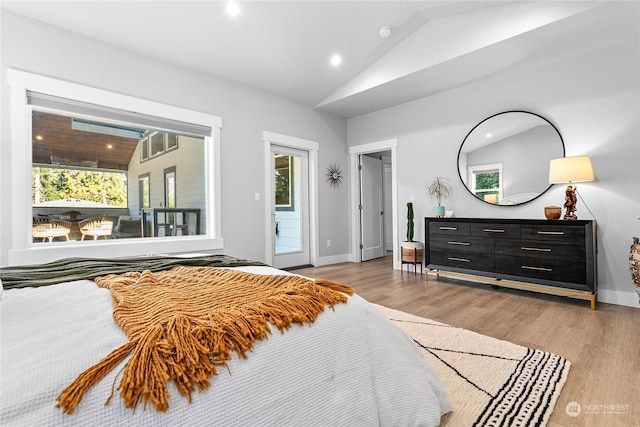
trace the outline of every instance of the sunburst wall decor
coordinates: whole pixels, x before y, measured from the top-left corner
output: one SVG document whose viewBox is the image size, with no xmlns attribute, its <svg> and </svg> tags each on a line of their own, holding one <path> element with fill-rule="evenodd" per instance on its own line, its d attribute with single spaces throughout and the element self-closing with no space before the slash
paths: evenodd
<svg viewBox="0 0 640 427">
<path fill-rule="evenodd" d="M 337 164 L 332 164 L 327 168 L 327 172 L 326 174 L 327 178 L 327 182 L 329 182 L 332 187 L 338 187 L 342 182 L 342 171 Z"/>
</svg>

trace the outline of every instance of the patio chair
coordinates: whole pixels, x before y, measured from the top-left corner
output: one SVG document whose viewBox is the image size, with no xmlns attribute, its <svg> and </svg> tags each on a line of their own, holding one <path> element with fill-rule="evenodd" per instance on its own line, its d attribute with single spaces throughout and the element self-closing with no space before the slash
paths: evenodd
<svg viewBox="0 0 640 427">
<path fill-rule="evenodd" d="M 32 234 L 33 238 L 38 239 L 42 239 L 42 243 L 48 240 L 51 243 L 54 238 L 63 237 L 69 242 L 69 235 L 72 226 L 71 222 L 55 218 L 33 217 Z"/>
<path fill-rule="evenodd" d="M 93 237 L 93 240 L 97 240 L 100 236 L 106 239 L 113 236 L 114 221 L 111 219 L 94 217 L 81 220 L 78 224 L 82 236 L 80 240 L 84 240 L 86 236 Z"/>
</svg>

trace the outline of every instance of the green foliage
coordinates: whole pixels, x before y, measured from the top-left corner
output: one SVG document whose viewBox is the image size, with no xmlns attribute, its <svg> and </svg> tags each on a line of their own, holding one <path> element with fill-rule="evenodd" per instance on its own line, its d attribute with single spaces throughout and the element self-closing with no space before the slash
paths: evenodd
<svg viewBox="0 0 640 427">
<path fill-rule="evenodd" d="M 83 170 L 34 167 L 32 171 L 32 203 L 36 202 L 38 192 L 40 202 L 74 199 L 106 204 L 116 207 L 127 207 L 127 190 L 126 177 L 124 173 Z"/>
<path fill-rule="evenodd" d="M 413 242 L 414 230 L 414 216 L 413 205 L 410 201 L 407 204 L 407 238 L 407 242 Z"/>
<path fill-rule="evenodd" d="M 499 187 L 499 172 L 492 172 L 476 173 L 476 190 L 493 189 Z"/>
</svg>

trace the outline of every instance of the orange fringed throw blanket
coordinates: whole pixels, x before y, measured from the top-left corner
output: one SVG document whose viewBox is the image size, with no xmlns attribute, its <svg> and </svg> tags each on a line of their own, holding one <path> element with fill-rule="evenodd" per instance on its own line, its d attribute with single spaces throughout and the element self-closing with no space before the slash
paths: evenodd
<svg viewBox="0 0 640 427">
<path fill-rule="evenodd" d="M 210 386 L 209 378 L 217 373 L 217 367 L 225 366 L 234 353 L 244 359 L 255 341 L 268 338 L 270 322 L 283 332 L 293 323 L 299 324 L 312 323 L 327 304 L 331 307 L 348 299 L 343 293 L 353 295 L 353 290 L 347 286 L 323 280 L 312 280 L 295 276 L 269 276 L 208 267 L 191 267 L 179 266 L 167 271 L 154 273 L 147 271 L 105 276 L 94 279 L 99 286 L 109 289 L 112 293 L 115 321 L 124 330 L 130 341 L 112 352 L 97 364 L 79 375 L 58 397 L 58 407 L 62 407 L 65 413 L 72 413 L 86 391 L 103 378 L 132 352 L 132 356 L 125 364 L 119 390 L 126 407 L 134 409 L 140 401 L 153 403 L 157 411 L 166 411 L 168 407 L 167 381 L 173 380 L 181 394 L 190 401 L 195 386 L 200 392 Z"/>
</svg>

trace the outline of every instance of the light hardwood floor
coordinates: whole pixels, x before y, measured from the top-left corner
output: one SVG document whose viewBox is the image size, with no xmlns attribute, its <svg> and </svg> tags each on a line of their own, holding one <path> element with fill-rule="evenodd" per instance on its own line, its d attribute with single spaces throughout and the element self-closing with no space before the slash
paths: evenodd
<svg viewBox="0 0 640 427">
<path fill-rule="evenodd" d="M 502 288 L 444 278 L 437 280 L 432 274 L 427 281 L 424 276 L 392 269 L 392 257 L 386 257 L 362 263 L 346 263 L 295 270 L 296 274 L 332 280 L 352 286 L 357 294 L 372 302 L 525 346 L 558 354 L 570 360 L 573 364 L 548 426 L 640 426 L 640 309 L 599 303 L 596 311 L 590 310 L 589 301 Z M 574 417 L 569 416 L 565 408 L 573 401 L 580 405 L 581 413 Z"/>
</svg>

